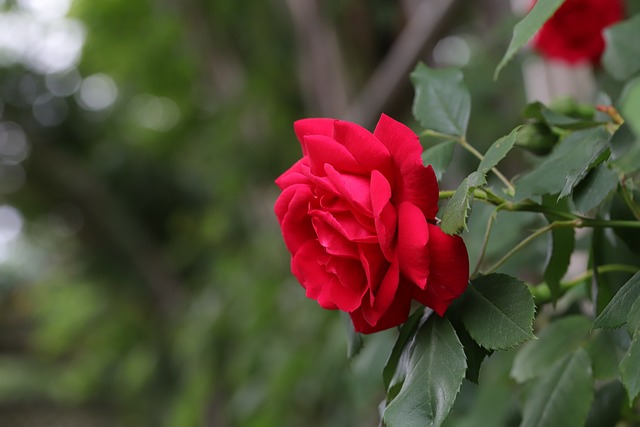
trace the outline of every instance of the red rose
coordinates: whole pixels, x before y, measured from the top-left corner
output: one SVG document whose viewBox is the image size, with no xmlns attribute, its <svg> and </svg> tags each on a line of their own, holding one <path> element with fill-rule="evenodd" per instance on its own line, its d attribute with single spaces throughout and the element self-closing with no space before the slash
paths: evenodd
<svg viewBox="0 0 640 427">
<path fill-rule="evenodd" d="M 624 12 L 622 1 L 618 0 L 566 0 L 563 4 L 538 32 L 533 40 L 533 46 L 543 57 L 561 60 L 571 64 L 582 62 L 590 62 L 594 64 L 599 64 L 601 56 L 605 48 L 605 43 L 602 33 L 603 29 L 621 20 Z"/>
<path fill-rule="evenodd" d="M 306 290 L 307 297 L 314 299 L 324 308 L 342 310 L 349 313 L 357 332 L 370 333 L 390 328 L 406 322 L 413 298 L 442 315 L 452 301 L 464 291 L 468 281 L 468 256 L 463 240 L 458 236 L 447 235 L 435 225 L 438 199 L 438 185 L 432 168 L 423 166 L 421 158 L 422 149 L 417 136 L 410 129 L 383 114 L 373 134 L 356 124 L 332 119 L 306 119 L 295 122 L 294 129 L 302 147 L 303 157 L 275 181 L 282 191 L 274 206 L 281 227 L 285 243 L 292 255 L 291 270 Z"/>
</svg>

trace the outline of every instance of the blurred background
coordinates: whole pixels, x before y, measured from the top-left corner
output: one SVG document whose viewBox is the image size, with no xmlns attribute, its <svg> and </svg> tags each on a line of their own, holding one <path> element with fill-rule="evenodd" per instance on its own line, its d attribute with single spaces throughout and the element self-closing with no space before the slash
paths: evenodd
<svg viewBox="0 0 640 427">
<path fill-rule="evenodd" d="M 395 330 L 367 337 L 361 355 L 348 361 L 344 327 L 337 312 L 324 311 L 305 296 L 289 271 L 289 260 L 272 209 L 278 190 L 272 181 L 298 159 L 301 151 L 291 129 L 294 119 L 321 115 L 351 120 L 371 129 L 382 111 L 415 128 L 410 112 L 413 94 L 408 75 L 419 59 L 433 66 L 462 66 L 474 101 L 469 140 L 482 150 L 519 123 L 525 98 L 520 66 L 511 63 L 494 83 L 492 73 L 508 43 L 515 19 L 508 0 L 341 0 L 184 0 L 0 0 L 0 427 L 9 426 L 262 426 L 378 426 L 378 405 L 384 395 L 380 372 L 395 338 Z M 474 161 L 458 151 L 441 187 L 454 189 Z M 510 247 L 519 236 L 506 235 L 491 251 Z M 467 238 L 472 259 L 481 238 Z M 518 171 L 509 164 L 505 166 L 508 177 Z M 467 400 L 461 398 L 458 410 L 463 414 Z M 481 224 L 489 212 L 475 214 Z M 526 215 L 517 220 L 527 225 L 532 219 Z"/>
</svg>

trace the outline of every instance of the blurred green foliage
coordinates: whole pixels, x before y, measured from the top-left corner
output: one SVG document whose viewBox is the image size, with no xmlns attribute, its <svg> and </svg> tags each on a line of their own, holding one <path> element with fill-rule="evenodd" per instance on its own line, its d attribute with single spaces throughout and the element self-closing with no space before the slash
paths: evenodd
<svg viewBox="0 0 640 427">
<path fill-rule="evenodd" d="M 384 394 L 380 373 L 395 337 L 395 330 L 366 338 L 363 352 L 351 362 L 346 359 L 346 342 L 338 313 L 325 311 L 309 300 L 289 273 L 288 258 L 271 208 L 278 192 L 272 181 L 299 157 L 299 147 L 291 130 L 294 119 L 321 113 L 305 100 L 297 62 L 304 57 L 287 1 L 104 1 L 74 0 L 69 15 L 83 24 L 86 38 L 77 70 L 81 78 L 109 76 L 114 81 L 118 97 L 105 108 L 87 108 L 82 86 L 63 96 L 52 95 L 47 73 L 18 58 L 3 60 L 0 72 L 1 121 L 17 123 L 29 140 L 29 157 L 20 164 L 1 164 L 0 177 L 6 182 L 16 176 L 18 184 L 0 195 L 1 203 L 17 208 L 25 220 L 20 238 L 7 244 L 7 255 L 0 267 L 0 426 L 302 426 L 375 426 L 378 422 L 377 406 Z M 468 43 L 471 55 L 464 73 L 474 101 L 468 139 L 483 149 L 519 122 L 518 106 L 525 105 L 518 68 L 512 64 L 503 71 L 499 85 L 490 76 L 507 43 L 511 23 L 507 2 L 485 1 L 470 6 L 463 2 L 441 24 L 435 39 L 458 34 Z M 344 54 L 346 78 L 356 93 L 395 40 L 409 16 L 400 3 L 354 1 L 317 3 L 325 23 L 334 30 Z M 408 75 L 394 101 L 380 108 L 410 125 L 411 94 Z M 445 189 L 458 184 L 459 170 L 474 161 L 455 150 L 453 165 L 444 178 Z M 6 17 L 27 2 L 3 2 Z M 489 256 L 510 244 L 504 240 L 489 248 Z M 41 98 L 49 121 L 36 114 Z M 435 62 L 429 51 L 418 59 Z M 530 217 L 520 218 L 523 226 L 531 226 Z M 469 244 L 473 259 L 478 250 L 473 242 Z M 479 212 L 473 221 L 488 217 Z"/>
</svg>

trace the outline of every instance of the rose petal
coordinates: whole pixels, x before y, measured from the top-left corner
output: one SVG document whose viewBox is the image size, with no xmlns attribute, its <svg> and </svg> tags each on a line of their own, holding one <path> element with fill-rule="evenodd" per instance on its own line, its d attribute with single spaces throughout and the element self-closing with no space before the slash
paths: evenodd
<svg viewBox="0 0 640 427">
<path fill-rule="evenodd" d="M 319 135 L 309 135 L 304 139 L 307 152 L 307 156 L 312 173 L 317 176 L 321 176 L 325 175 L 325 164 L 331 164 L 337 171 L 358 174 L 366 172 L 356 161 L 348 150 L 342 145 L 330 137 Z"/>
<path fill-rule="evenodd" d="M 292 259 L 292 271 L 306 291 L 306 296 L 311 299 L 315 299 L 323 308 L 332 309 L 338 309 L 348 312 L 355 310 L 360 306 L 363 294 L 367 291 L 365 275 L 359 262 L 333 257 L 325 253 L 322 248 L 317 242 L 309 241 L 304 244 Z"/>
<path fill-rule="evenodd" d="M 422 147 L 416 134 L 406 126 L 383 114 L 375 128 L 374 135 L 389 149 L 397 168 L 396 182 L 394 186 L 394 200 L 398 203 L 408 201 L 420 208 L 428 219 L 434 219 L 438 209 L 438 188 L 436 176 L 431 166 L 424 167 L 422 161 Z"/>
<path fill-rule="evenodd" d="M 362 243 L 374 243 L 378 241 L 378 237 L 367 228 L 362 226 L 358 220 L 354 216 L 351 212 L 336 212 L 332 213 L 317 209 L 311 209 L 310 214 L 314 220 L 321 220 L 332 227 L 350 241 Z"/>
<path fill-rule="evenodd" d="M 334 138 L 346 147 L 356 160 L 367 171 L 379 170 L 385 175 L 389 176 L 391 169 L 391 157 L 389 151 L 385 145 L 381 142 L 370 132 L 366 129 L 354 123 L 337 120 L 334 125 Z"/>
<path fill-rule="evenodd" d="M 408 202 L 403 202 L 397 207 L 398 215 L 398 229 L 397 248 L 400 270 L 407 279 L 422 289 L 426 287 L 429 274 L 430 262 L 427 244 L 429 240 L 429 229 L 425 218 L 423 212 L 414 205 Z"/>
<path fill-rule="evenodd" d="M 318 241 L 325 249 L 328 254 L 339 256 L 347 258 L 358 259 L 360 258 L 357 245 L 346 238 L 334 228 L 326 223 L 325 221 L 314 219 L 312 223 L 316 233 Z"/>
<path fill-rule="evenodd" d="M 394 251 L 393 242 L 396 234 L 397 222 L 396 210 L 391 203 L 391 188 L 389 183 L 385 177 L 378 171 L 373 171 L 371 175 L 371 197 L 374 222 L 381 250 L 388 261 L 392 261 L 394 257 Z"/>
<path fill-rule="evenodd" d="M 468 254 L 462 238 L 445 234 L 440 228 L 432 224 L 428 224 L 429 230 L 429 237 L 428 246 L 430 262 L 430 271 L 426 290 L 414 289 L 414 297 L 423 304 L 431 308 L 442 316 L 452 301 L 463 293 L 468 283 L 469 267 Z"/>
<path fill-rule="evenodd" d="M 358 244 L 357 247 L 360 261 L 365 273 L 369 289 L 371 289 L 372 295 L 371 302 L 373 302 L 373 294 L 376 293 L 386 274 L 389 269 L 390 264 L 386 259 L 379 246 L 375 244 Z"/>
<path fill-rule="evenodd" d="M 377 124 L 373 134 L 378 139 L 386 146 L 397 165 L 400 165 L 409 159 L 421 156 L 423 150 L 418 137 L 410 128 L 386 115 L 382 114 Z"/>
<path fill-rule="evenodd" d="M 303 162 L 305 162 L 304 158 L 298 161 L 290 168 L 278 177 L 275 181 L 276 185 L 282 190 L 292 185 L 297 184 L 309 184 L 309 179 L 305 175 L 303 171 Z"/>
<path fill-rule="evenodd" d="M 306 185 L 299 184 L 286 188 L 276 201 L 274 209 L 280 223 L 285 244 L 291 254 L 295 254 L 302 244 L 309 240 L 315 240 L 316 236 L 311 221 L 309 214 L 309 204 L 312 196 L 310 188 Z"/>
<path fill-rule="evenodd" d="M 332 137 L 333 135 L 333 128 L 335 119 L 321 118 L 308 118 L 306 119 L 302 119 L 294 122 L 294 131 L 302 147 L 303 154 L 306 155 L 307 153 L 305 141 L 305 136 L 312 135 L 322 135 Z"/>
<path fill-rule="evenodd" d="M 350 315 L 356 331 L 364 334 L 368 334 L 388 329 L 400 325 L 406 321 L 408 317 L 411 305 L 411 292 L 407 286 L 400 285 L 392 303 L 384 314 L 380 318 L 375 325 L 371 325 L 364 319 L 363 308 L 351 312 Z"/>
<path fill-rule="evenodd" d="M 356 209 L 365 214 L 371 216 L 372 210 L 370 188 L 370 178 L 346 173 L 340 173 L 330 164 L 325 164 L 325 173 L 341 196 Z"/>
<path fill-rule="evenodd" d="M 395 299 L 399 287 L 400 279 L 400 272 L 397 260 L 390 264 L 380 284 L 374 287 L 372 285 L 369 289 L 369 298 L 363 301 L 362 314 L 365 321 L 372 326 L 376 326 L 380 320 L 385 314 Z"/>
</svg>

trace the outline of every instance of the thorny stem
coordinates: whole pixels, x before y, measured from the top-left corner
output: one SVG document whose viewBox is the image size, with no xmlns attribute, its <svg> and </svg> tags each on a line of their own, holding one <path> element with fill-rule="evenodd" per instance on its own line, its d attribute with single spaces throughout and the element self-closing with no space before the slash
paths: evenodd
<svg viewBox="0 0 640 427">
<path fill-rule="evenodd" d="M 597 267 L 596 271 L 599 274 L 611 272 L 623 272 L 636 273 L 639 269 L 638 267 L 630 265 L 620 264 L 605 264 Z M 569 281 L 560 283 L 561 294 L 590 278 L 595 274 L 593 269 L 589 269 L 580 275 Z M 551 294 L 547 284 L 544 282 L 538 285 L 530 287 L 530 291 L 536 300 L 541 303 L 550 300 Z"/>
</svg>

